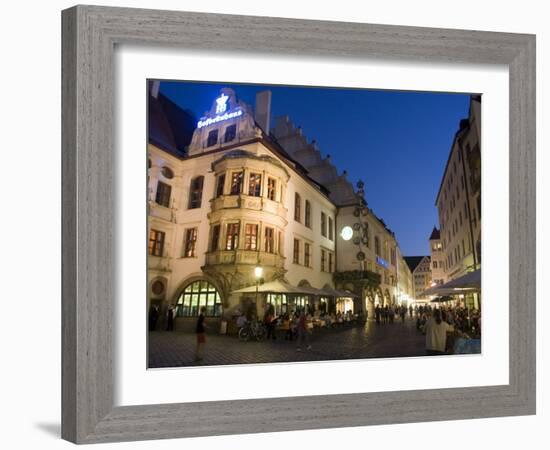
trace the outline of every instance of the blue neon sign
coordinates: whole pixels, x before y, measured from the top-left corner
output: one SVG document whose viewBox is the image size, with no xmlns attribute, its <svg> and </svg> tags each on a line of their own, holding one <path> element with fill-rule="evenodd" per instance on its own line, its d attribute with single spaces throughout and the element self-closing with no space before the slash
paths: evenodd
<svg viewBox="0 0 550 450">
<path fill-rule="evenodd" d="M 387 264 L 389 263 L 380 257 L 378 255 L 376 258 L 376 262 L 380 265 L 387 269 L 389 265 Z"/>
</svg>

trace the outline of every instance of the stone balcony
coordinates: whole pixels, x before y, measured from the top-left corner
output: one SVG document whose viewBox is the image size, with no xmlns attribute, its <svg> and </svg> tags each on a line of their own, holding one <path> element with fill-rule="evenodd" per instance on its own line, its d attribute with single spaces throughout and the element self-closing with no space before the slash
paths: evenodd
<svg viewBox="0 0 550 450">
<path fill-rule="evenodd" d="M 265 212 L 276 215 L 285 219 L 288 211 L 282 204 L 262 197 L 256 197 L 243 194 L 237 195 L 227 195 L 221 196 L 212 200 L 212 212 L 219 211 L 225 209 L 230 209 L 239 208 Z"/>
<path fill-rule="evenodd" d="M 213 252 L 206 253 L 206 265 L 210 266 L 227 264 L 234 265 L 242 264 L 249 265 L 254 265 L 258 264 L 264 267 L 273 267 L 282 268 L 284 265 L 284 257 L 280 255 L 270 253 L 239 249 L 230 251 L 220 250 Z"/>
</svg>

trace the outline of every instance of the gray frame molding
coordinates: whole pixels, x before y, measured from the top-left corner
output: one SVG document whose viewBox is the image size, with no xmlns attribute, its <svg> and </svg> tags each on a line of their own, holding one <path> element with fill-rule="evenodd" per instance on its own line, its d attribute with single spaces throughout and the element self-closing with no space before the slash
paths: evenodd
<svg viewBox="0 0 550 450">
<path fill-rule="evenodd" d="M 535 414 L 535 37 L 531 35 L 318 21 L 88 6 L 77 6 L 62 12 L 62 202 L 63 206 L 62 283 L 62 438 L 78 443 L 88 443 L 341 427 L 380 424 Z M 113 136 L 113 51 L 116 44 L 134 44 L 172 46 L 202 50 L 219 50 L 353 58 L 378 57 L 433 62 L 444 61 L 508 65 L 510 76 L 510 384 L 498 386 L 283 398 L 113 407 L 113 353 L 112 349 L 114 297 L 113 226 L 114 185 L 113 180 L 114 141 Z"/>
</svg>

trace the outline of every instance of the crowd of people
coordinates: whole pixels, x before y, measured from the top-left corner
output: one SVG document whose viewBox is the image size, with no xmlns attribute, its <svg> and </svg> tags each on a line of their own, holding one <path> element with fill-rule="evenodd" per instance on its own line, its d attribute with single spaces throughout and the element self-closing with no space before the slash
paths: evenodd
<svg viewBox="0 0 550 450">
<path fill-rule="evenodd" d="M 416 319 L 416 328 L 426 336 L 426 350 L 428 355 L 439 354 L 466 353 L 480 353 L 481 321 L 480 311 L 476 309 L 469 309 L 459 306 L 443 306 L 439 308 L 433 308 L 429 305 L 416 307 L 414 312 Z"/>
<path fill-rule="evenodd" d="M 267 339 L 275 339 L 279 336 L 289 341 L 297 341 L 297 351 L 301 351 L 303 345 L 307 350 L 312 349 L 309 340 L 309 335 L 317 328 L 331 328 L 365 322 L 367 318 L 361 311 L 355 314 L 351 311 L 342 312 L 338 311 L 330 313 L 320 310 L 312 311 L 308 308 L 299 308 L 291 312 L 286 312 L 278 316 L 275 313 L 274 307 L 269 305 L 263 317 L 262 324 L 265 327 Z M 243 313 L 240 312 L 236 320 L 236 324 L 239 330 L 244 327 L 250 322 L 256 320 L 255 316 L 248 317 Z"/>
<path fill-rule="evenodd" d="M 416 329 L 426 336 L 426 354 L 431 355 L 458 353 L 480 353 L 481 320 L 480 311 L 457 306 L 443 306 L 436 309 L 430 305 L 410 306 L 398 305 L 393 307 L 377 305 L 374 310 L 376 325 L 392 324 L 397 318 L 404 323 L 408 312 L 410 320 L 416 320 Z M 347 324 L 364 323 L 369 316 L 361 311 L 355 314 L 350 311 L 343 313 L 339 311 L 328 313 L 324 311 L 316 311 L 312 314 L 308 308 L 303 308 L 277 316 L 273 306 L 269 305 L 260 324 L 265 328 L 267 339 L 276 339 L 278 334 L 288 341 L 297 341 L 296 351 L 311 350 L 310 335 L 315 327 L 334 327 Z M 196 327 L 197 339 L 196 360 L 200 362 L 205 342 L 205 314 L 206 310 L 202 306 Z M 236 323 L 239 330 L 253 322 L 257 322 L 257 317 L 239 312 Z M 469 343 L 465 348 L 464 342 Z M 458 342 L 462 346 L 459 350 Z"/>
</svg>

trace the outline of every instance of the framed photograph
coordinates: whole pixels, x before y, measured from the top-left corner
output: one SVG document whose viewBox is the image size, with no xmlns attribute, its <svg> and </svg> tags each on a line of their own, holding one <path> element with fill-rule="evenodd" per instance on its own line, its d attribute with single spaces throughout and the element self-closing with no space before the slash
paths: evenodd
<svg viewBox="0 0 550 450">
<path fill-rule="evenodd" d="M 62 436 L 76 444 L 535 414 L 535 36 L 527 35 L 87 6 L 63 10 L 63 332 Z"/>
</svg>

